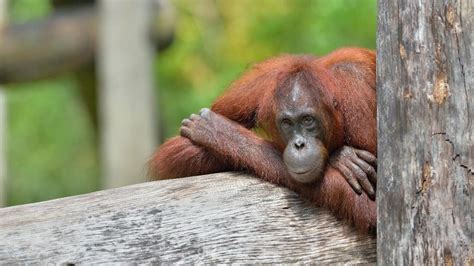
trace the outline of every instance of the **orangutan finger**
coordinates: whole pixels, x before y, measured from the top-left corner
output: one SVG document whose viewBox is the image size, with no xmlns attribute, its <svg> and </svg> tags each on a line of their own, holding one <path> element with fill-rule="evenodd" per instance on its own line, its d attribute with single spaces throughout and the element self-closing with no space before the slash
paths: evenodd
<svg viewBox="0 0 474 266">
<path fill-rule="evenodd" d="M 195 114 L 191 114 L 190 119 L 192 121 L 196 121 L 200 119 L 201 117 L 199 115 Z"/>
<path fill-rule="evenodd" d="M 191 120 L 186 118 L 187 119 L 183 119 L 181 123 L 182 127 L 183 126 L 189 127 L 190 126 L 192 122 Z"/>
<path fill-rule="evenodd" d="M 354 175 L 351 170 L 344 165 L 342 164 L 338 164 L 337 167 L 338 170 L 342 173 L 346 180 L 356 193 L 360 195 L 361 193 L 362 195 L 362 189 L 358 181 Z"/>
<path fill-rule="evenodd" d="M 371 183 L 370 183 L 366 173 L 357 165 L 354 163 L 350 161 L 348 161 L 347 167 L 353 172 L 356 178 L 363 189 L 370 198 L 373 199 L 375 198 L 375 193 L 374 188 L 373 188 Z"/>
<path fill-rule="evenodd" d="M 376 164 L 377 159 L 376 156 L 369 152 L 364 150 L 354 149 L 355 152 L 360 158 L 373 165 L 377 165 Z"/>
<path fill-rule="evenodd" d="M 191 131 L 189 127 L 183 126 L 181 127 L 180 128 L 180 134 L 181 136 L 186 138 L 191 139 Z"/>
<path fill-rule="evenodd" d="M 359 158 L 355 158 L 354 160 L 353 158 L 353 162 L 361 168 L 367 175 L 374 188 L 376 187 L 377 181 L 377 175 L 375 170 L 373 166 L 370 165 L 365 161 Z"/>
</svg>

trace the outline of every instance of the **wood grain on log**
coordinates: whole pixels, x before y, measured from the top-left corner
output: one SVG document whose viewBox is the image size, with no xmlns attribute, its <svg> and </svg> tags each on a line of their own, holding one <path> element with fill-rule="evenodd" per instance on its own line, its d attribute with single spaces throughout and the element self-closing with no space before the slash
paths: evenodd
<svg viewBox="0 0 474 266">
<path fill-rule="evenodd" d="M 429 1 L 379 1 L 378 11 L 377 80 L 379 134 L 378 153 L 378 189 L 377 193 L 378 213 L 378 265 L 469 265 L 472 261 L 472 205 L 471 201 L 474 176 L 474 146 L 473 131 L 474 105 L 473 36 L 474 8 L 472 0 L 462 1 L 433 0 Z"/>
<path fill-rule="evenodd" d="M 357 233 L 350 227 L 337 220 L 326 211 L 308 205 L 293 192 L 242 174 L 222 173 L 210 175 L 146 183 L 45 202 L 0 209 L 0 259 L 1 263 L 36 262 L 71 263 L 130 262 L 195 263 L 203 262 L 224 263 L 285 263 L 302 262 L 325 263 L 344 262 L 361 263 L 374 262 L 376 258 L 374 238 Z"/>
</svg>

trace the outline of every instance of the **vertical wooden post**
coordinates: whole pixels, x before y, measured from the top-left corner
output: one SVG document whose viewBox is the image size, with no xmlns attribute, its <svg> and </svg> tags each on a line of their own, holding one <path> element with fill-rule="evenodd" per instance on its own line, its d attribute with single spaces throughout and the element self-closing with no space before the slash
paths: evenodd
<svg viewBox="0 0 474 266">
<path fill-rule="evenodd" d="M 0 87 L 0 207 L 5 206 L 6 198 L 6 177 L 7 171 L 6 166 L 7 168 L 6 159 L 6 129 L 7 125 L 6 116 L 6 103 L 5 94 L 4 90 Z M 7 0 L 0 0 L 0 32 L 2 29 L 2 27 L 6 20 L 7 8 Z M 0 42 L 2 41 L 0 36 Z"/>
<path fill-rule="evenodd" d="M 469 265 L 472 261 L 471 252 L 472 208 L 470 199 L 473 185 L 474 155 L 473 128 L 474 122 L 473 21 L 473 1 L 446 1 L 442 0 L 422 1 L 378 1 L 377 71 L 378 115 L 378 220 L 378 264 L 383 265 L 454 265 Z"/>
<path fill-rule="evenodd" d="M 99 48 L 99 71 L 100 89 L 99 94 L 102 152 L 102 162 L 105 178 L 105 188 L 117 187 L 144 181 L 145 165 L 155 146 L 157 137 L 157 120 L 154 115 L 154 100 L 152 76 L 152 66 L 154 55 L 150 36 L 152 1 L 148 0 L 135 1 L 123 0 L 101 0 L 100 5 Z"/>
</svg>

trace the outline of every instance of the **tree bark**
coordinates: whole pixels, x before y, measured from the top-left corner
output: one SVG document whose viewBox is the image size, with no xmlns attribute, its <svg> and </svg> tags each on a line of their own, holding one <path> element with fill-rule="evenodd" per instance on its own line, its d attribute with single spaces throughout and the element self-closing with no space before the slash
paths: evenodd
<svg viewBox="0 0 474 266">
<path fill-rule="evenodd" d="M 472 64 L 473 46 L 473 0 L 459 1 L 434 0 L 430 1 L 378 1 L 377 71 L 378 113 L 378 203 L 378 264 L 415 265 L 447 264 L 466 265 L 472 263 L 471 246 L 472 214 L 471 195 L 473 186 L 474 152 L 473 137 L 474 93 L 473 89 L 474 77 Z"/>
</svg>

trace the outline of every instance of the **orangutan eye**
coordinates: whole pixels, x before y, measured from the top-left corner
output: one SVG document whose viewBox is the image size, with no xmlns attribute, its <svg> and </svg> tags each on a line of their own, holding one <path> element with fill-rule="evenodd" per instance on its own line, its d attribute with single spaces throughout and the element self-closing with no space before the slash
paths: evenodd
<svg viewBox="0 0 474 266">
<path fill-rule="evenodd" d="M 292 123 L 289 119 L 283 119 L 281 122 L 281 126 L 284 128 L 288 128 L 291 127 Z"/>
<path fill-rule="evenodd" d="M 305 118 L 304 116 L 303 123 L 305 126 L 309 126 L 313 124 L 314 120 L 314 118 L 310 116 L 306 116 Z"/>
</svg>

